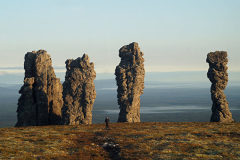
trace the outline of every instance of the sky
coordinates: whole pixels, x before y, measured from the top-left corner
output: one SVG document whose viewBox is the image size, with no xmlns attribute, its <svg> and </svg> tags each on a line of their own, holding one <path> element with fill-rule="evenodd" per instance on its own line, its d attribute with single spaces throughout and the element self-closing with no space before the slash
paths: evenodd
<svg viewBox="0 0 240 160">
<path fill-rule="evenodd" d="M 0 68 L 11 67 L 23 67 L 24 61 L 24 56 L 26 52 L 40 49 L 45 49 L 51 55 L 54 67 L 55 66 L 64 68 L 66 59 L 74 59 L 81 56 L 85 53 L 89 54 L 90 59 L 95 65 L 95 70 L 100 73 L 113 73 L 120 60 L 118 54 L 118 50 L 123 46 L 133 42 L 138 42 L 141 49 L 144 53 L 146 71 L 151 72 L 190 71 L 207 71 L 208 67 L 206 60 L 207 53 L 218 50 L 223 50 L 228 52 L 229 58 L 229 71 L 240 71 L 240 0 L 136 0 L 91 0 L 87 1 L 73 0 L 0 0 Z"/>
</svg>

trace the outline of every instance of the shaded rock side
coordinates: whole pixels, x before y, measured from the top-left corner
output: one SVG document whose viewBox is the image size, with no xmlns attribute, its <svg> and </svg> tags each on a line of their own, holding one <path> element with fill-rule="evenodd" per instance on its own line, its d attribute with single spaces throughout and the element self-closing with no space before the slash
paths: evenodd
<svg viewBox="0 0 240 160">
<path fill-rule="evenodd" d="M 46 125 L 51 125 L 60 124 L 61 120 L 61 109 L 63 104 L 62 93 L 62 86 L 59 78 L 56 78 L 52 64 L 51 57 L 47 52 L 43 50 L 28 52 L 25 56 L 25 60 L 24 65 L 25 73 L 24 84 L 21 88 L 19 92 L 21 95 L 18 101 L 17 117 L 17 121 L 16 126 L 25 126 Z"/>
<path fill-rule="evenodd" d="M 84 54 L 82 58 L 78 58 L 74 60 L 73 59 L 69 59 L 65 62 L 67 71 L 66 70 L 65 81 L 63 84 L 63 95 L 64 105 L 62 109 L 63 119 L 63 124 L 71 125 L 84 124 L 92 124 L 92 111 L 94 102 L 96 97 L 96 93 L 95 89 L 94 80 L 96 77 L 96 73 L 94 69 L 94 64 L 90 62 L 89 58 L 87 54 Z"/>
<path fill-rule="evenodd" d="M 119 64 L 116 68 L 115 70 L 116 80 L 118 88 L 117 90 L 118 94 L 117 95 L 120 111 L 118 119 L 118 122 L 140 122 L 140 97 L 143 93 L 144 87 L 144 78 L 145 74 L 144 63 L 143 52 L 141 52 L 138 43 L 134 42 L 130 44 L 122 47 L 119 51 L 119 56 L 121 60 Z"/>
<path fill-rule="evenodd" d="M 210 52 L 207 56 L 207 63 L 209 63 L 209 69 L 207 75 L 212 84 L 211 87 L 211 98 L 213 103 L 212 106 L 212 113 L 210 121 L 213 122 L 233 122 L 232 115 L 229 109 L 228 103 L 226 97 L 224 93 L 224 89 L 226 88 L 228 81 L 228 77 L 227 68 L 228 70 L 227 63 L 228 63 L 227 52 L 223 51 L 217 51 L 215 52 Z"/>
</svg>

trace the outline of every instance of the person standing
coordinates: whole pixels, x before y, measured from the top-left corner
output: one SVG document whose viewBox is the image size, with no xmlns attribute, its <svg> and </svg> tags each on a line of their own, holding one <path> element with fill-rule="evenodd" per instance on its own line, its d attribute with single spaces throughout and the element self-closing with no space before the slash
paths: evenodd
<svg viewBox="0 0 240 160">
<path fill-rule="evenodd" d="M 109 124 L 110 120 L 109 117 L 106 117 L 105 119 L 106 129 L 109 129 Z"/>
</svg>

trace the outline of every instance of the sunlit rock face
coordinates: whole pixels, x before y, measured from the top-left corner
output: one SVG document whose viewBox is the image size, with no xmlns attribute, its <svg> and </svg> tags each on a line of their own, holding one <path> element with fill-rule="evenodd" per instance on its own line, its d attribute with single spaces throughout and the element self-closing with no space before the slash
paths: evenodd
<svg viewBox="0 0 240 160">
<path fill-rule="evenodd" d="M 228 63 L 227 52 L 223 51 L 217 51 L 215 52 L 210 52 L 207 56 L 207 63 L 209 63 L 209 69 L 207 75 L 212 84 L 211 87 L 211 98 L 213 103 L 212 106 L 212 113 L 210 121 L 213 122 L 233 122 L 232 115 L 229 109 L 228 103 L 226 97 L 224 93 L 224 89 L 226 88 L 228 81 L 228 77 L 227 68 L 228 70 L 227 63 Z"/>
<path fill-rule="evenodd" d="M 140 97 L 143 93 L 144 87 L 144 75 L 145 77 L 144 63 L 143 52 L 141 52 L 138 43 L 134 42 L 130 44 L 122 47 L 119 51 L 119 56 L 121 60 L 118 66 L 116 67 L 115 71 L 117 86 L 118 86 L 117 93 L 118 103 L 120 107 L 120 111 L 118 119 L 118 122 L 140 122 Z"/>
<path fill-rule="evenodd" d="M 25 60 L 24 65 L 25 73 L 24 84 L 21 88 L 19 92 L 21 95 L 18 101 L 17 117 L 18 119 L 16 126 L 25 126 L 46 125 L 51 125 L 60 124 L 61 120 L 61 109 L 63 104 L 62 95 L 62 86 L 59 78 L 56 78 L 52 64 L 51 57 L 47 52 L 43 50 L 28 52 L 25 56 Z"/>
<path fill-rule="evenodd" d="M 94 102 L 96 97 L 96 93 L 95 89 L 94 80 L 96 77 L 96 73 L 94 69 L 94 64 L 90 62 L 89 58 L 87 54 L 84 54 L 82 58 L 78 58 L 74 60 L 73 59 L 69 59 L 65 62 L 66 64 L 66 69 L 67 69 L 65 77 L 65 81 L 63 84 L 63 93 L 64 105 L 62 110 L 63 116 L 63 124 L 71 125 L 84 124 L 91 124 L 92 122 L 92 111 Z"/>
</svg>

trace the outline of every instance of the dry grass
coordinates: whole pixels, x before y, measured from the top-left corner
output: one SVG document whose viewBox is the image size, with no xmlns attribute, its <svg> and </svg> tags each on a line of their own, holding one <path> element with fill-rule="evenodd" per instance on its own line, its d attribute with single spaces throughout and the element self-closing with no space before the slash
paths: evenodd
<svg viewBox="0 0 240 160">
<path fill-rule="evenodd" d="M 111 129 L 106 131 L 104 124 L 85 125 L 73 126 L 48 126 L 36 127 L 4 128 L 0 129 L 0 159 L 69 159 L 81 159 L 85 160 L 90 159 L 148 159 L 240 159 L 240 123 L 221 124 L 217 123 L 153 123 L 137 123 L 133 124 L 125 123 L 115 123 L 110 125 Z M 108 150 L 103 148 L 102 145 L 106 142 L 111 142 L 120 145 L 116 153 L 112 149 Z"/>
</svg>

